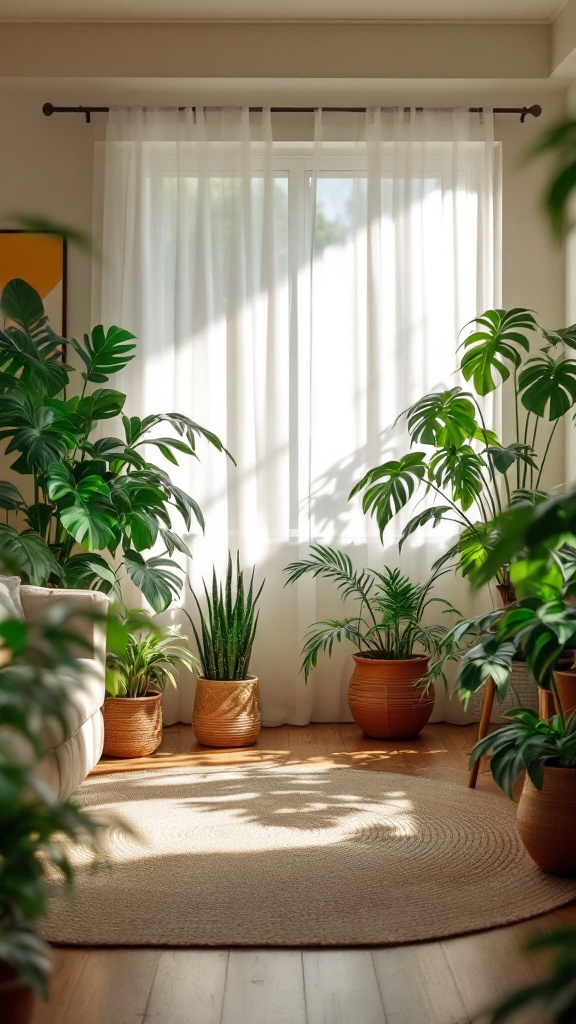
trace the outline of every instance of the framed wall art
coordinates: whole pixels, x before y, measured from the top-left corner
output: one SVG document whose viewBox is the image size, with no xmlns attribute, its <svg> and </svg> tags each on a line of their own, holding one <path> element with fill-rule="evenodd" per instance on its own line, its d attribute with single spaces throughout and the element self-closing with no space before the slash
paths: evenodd
<svg viewBox="0 0 576 1024">
<path fill-rule="evenodd" d="M 8 282 L 14 278 L 20 278 L 28 282 L 41 296 L 50 325 L 59 335 L 66 337 L 66 240 L 48 233 L 38 233 L 16 229 L 0 230 L 0 293 Z"/>
</svg>

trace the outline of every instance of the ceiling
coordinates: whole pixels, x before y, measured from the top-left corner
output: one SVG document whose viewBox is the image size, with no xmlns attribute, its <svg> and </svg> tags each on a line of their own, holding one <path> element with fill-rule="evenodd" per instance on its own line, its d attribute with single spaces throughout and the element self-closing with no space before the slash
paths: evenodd
<svg viewBox="0 0 576 1024">
<path fill-rule="evenodd" d="M 295 20 L 458 21 L 531 21 L 548 22 L 553 20 L 569 0 L 0 0 L 0 21 L 88 21 L 257 20 L 278 21 Z"/>
</svg>

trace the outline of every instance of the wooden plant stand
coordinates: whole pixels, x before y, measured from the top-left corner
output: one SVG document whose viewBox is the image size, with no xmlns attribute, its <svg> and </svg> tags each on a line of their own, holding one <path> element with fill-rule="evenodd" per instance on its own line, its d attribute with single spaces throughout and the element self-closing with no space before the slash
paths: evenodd
<svg viewBox="0 0 576 1024">
<path fill-rule="evenodd" d="M 487 736 L 496 693 L 496 688 L 492 678 L 488 678 L 486 685 L 482 706 L 481 715 L 478 727 L 477 742 Z M 541 719 L 546 720 L 556 713 L 554 698 L 552 693 L 539 688 L 539 715 Z M 469 774 L 468 787 L 475 789 L 480 766 L 480 759 L 473 766 Z"/>
</svg>

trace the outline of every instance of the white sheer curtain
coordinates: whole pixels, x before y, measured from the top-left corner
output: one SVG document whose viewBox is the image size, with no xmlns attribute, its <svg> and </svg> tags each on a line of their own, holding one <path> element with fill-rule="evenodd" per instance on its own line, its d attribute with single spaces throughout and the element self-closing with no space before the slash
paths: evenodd
<svg viewBox="0 0 576 1024">
<path fill-rule="evenodd" d="M 328 586 L 307 581 L 284 589 L 283 566 L 307 553 L 311 541 L 340 546 L 360 565 L 398 564 L 398 529 L 391 527 L 383 548 L 374 525 L 346 496 L 364 470 L 399 451 L 404 439 L 389 428 L 398 414 L 427 390 L 453 382 L 459 331 L 477 312 L 500 302 L 500 171 L 491 113 L 371 109 L 362 115 L 315 112 L 313 141 L 276 141 L 270 111 L 183 109 L 179 110 L 111 110 L 103 162 L 102 266 L 94 313 L 99 321 L 127 326 L 139 338 L 139 354 L 119 383 L 128 393 L 127 412 L 141 416 L 153 411 L 182 411 L 221 436 L 236 458 L 236 467 L 208 448 L 200 450 L 200 463 L 169 471 L 199 502 L 206 516 L 206 533 L 189 537 L 195 557 L 187 568 L 194 586 L 211 573 L 212 563 L 222 572 L 229 549 L 266 581 L 252 667 L 260 679 L 265 725 L 347 720 L 346 688 L 351 666 L 347 649 L 325 658 L 306 687 L 299 673 L 301 638 L 312 621 L 341 614 L 338 598 Z M 420 580 L 450 536 L 441 529 L 416 538 L 400 563 Z M 191 720 L 192 689 L 186 686 L 172 717 Z M 467 588 L 449 594 L 462 605 Z M 447 713 L 440 699 L 436 717 Z"/>
</svg>

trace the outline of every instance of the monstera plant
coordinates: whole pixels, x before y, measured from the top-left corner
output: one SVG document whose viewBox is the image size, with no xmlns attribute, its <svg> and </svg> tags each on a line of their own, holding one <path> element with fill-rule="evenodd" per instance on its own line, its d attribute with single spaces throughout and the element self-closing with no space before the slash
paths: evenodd
<svg viewBox="0 0 576 1024">
<path fill-rule="evenodd" d="M 154 414 L 141 418 L 122 415 L 127 395 L 105 385 L 134 358 L 136 346 L 133 334 L 123 328 L 97 326 L 82 341 L 68 340 L 84 369 L 80 373 L 62 360 L 62 339 L 50 328 L 39 294 L 23 280 L 15 279 L 6 284 L 0 301 L 6 324 L 0 332 L 0 438 L 14 474 L 24 478 L 21 488 L 8 480 L 0 481 L 0 509 L 5 509 L 5 521 L 0 524 L 0 551 L 15 565 L 23 580 L 33 584 L 100 589 L 118 595 L 121 578 L 128 575 L 157 613 L 167 607 L 182 587 L 181 573 L 173 551 L 190 554 L 187 544 L 171 525 L 175 510 L 189 531 L 194 520 L 202 528 L 203 515 L 195 499 L 173 483 L 169 472 L 147 459 L 146 452 L 153 445 L 169 464 L 178 464 L 178 456 L 197 457 L 197 441 L 202 438 L 219 451 L 226 451 L 218 437 L 181 413 Z M 103 421 L 121 416 L 123 436 L 101 436 Z M 164 550 L 150 554 L 160 544 Z"/>
<path fill-rule="evenodd" d="M 475 330 L 463 341 L 459 371 L 471 390 L 456 387 L 424 396 L 404 413 L 412 449 L 399 459 L 389 461 L 371 470 L 353 487 L 350 497 L 363 491 L 363 509 L 375 517 L 381 532 L 421 488 L 430 500 L 405 526 L 399 545 L 424 524 L 452 521 L 461 529 L 457 540 L 437 564 L 455 559 L 464 576 L 470 576 L 486 559 L 494 539 L 493 520 L 507 508 L 537 504 L 546 497 L 542 489 L 543 471 L 560 421 L 576 406 L 576 360 L 568 355 L 565 349 L 576 349 L 576 325 L 560 331 L 545 331 L 537 322 L 532 312 L 522 307 L 509 310 L 491 309 L 474 320 Z M 514 437 L 506 444 L 486 426 L 481 400 L 507 381 L 514 410 Z M 494 575 L 505 604 L 514 598 L 508 564 L 498 566 Z M 535 334 L 540 336 L 540 348 L 534 352 L 528 339 Z"/>
</svg>

